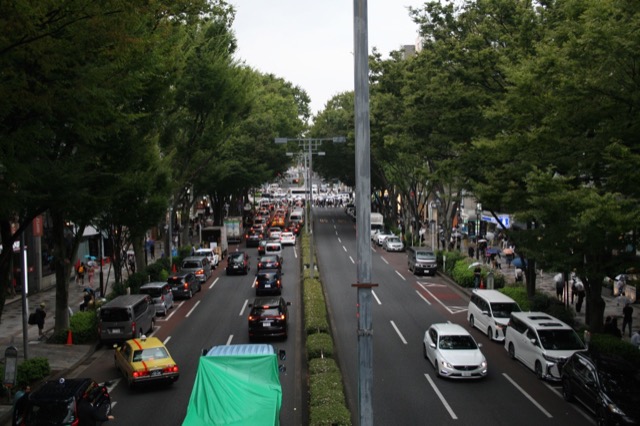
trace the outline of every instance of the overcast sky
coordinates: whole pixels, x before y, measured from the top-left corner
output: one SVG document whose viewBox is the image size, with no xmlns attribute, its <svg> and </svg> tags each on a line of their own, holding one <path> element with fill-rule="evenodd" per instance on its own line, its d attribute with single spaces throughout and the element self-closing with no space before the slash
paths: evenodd
<svg viewBox="0 0 640 426">
<path fill-rule="evenodd" d="M 311 109 L 314 114 L 322 110 L 329 99 L 339 93 L 353 90 L 354 85 L 353 30 L 353 1 L 345 0 L 228 0 L 237 10 L 233 27 L 238 43 L 237 58 L 263 73 L 272 73 L 304 89 L 311 98 Z M 408 7 L 420 7 L 425 0 L 368 0 L 368 37 L 369 53 L 374 46 L 387 58 L 389 52 L 407 44 L 415 44 L 417 37 L 417 27 L 409 18 Z"/>
</svg>

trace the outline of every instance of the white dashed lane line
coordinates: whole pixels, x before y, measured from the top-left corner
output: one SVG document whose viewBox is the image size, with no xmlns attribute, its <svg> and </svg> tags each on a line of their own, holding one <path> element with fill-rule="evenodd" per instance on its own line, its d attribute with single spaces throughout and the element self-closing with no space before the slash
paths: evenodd
<svg viewBox="0 0 640 426">
<path fill-rule="evenodd" d="M 347 252 L 347 248 L 343 245 L 342 247 L 345 252 Z"/>
<path fill-rule="evenodd" d="M 244 302 L 244 303 L 240 312 L 239 311 L 239 316 L 243 316 L 244 312 L 248 305 L 248 300 L 247 298 Z"/>
<path fill-rule="evenodd" d="M 353 264 L 355 264 L 355 260 L 351 257 L 353 256 L 349 256 L 349 258 Z"/>
<path fill-rule="evenodd" d="M 379 306 L 380 305 L 382 304 L 380 300 L 375 292 L 375 291 L 371 290 L 373 291 L 371 291 L 373 296 L 376 300 Z"/>
<path fill-rule="evenodd" d="M 391 324 L 394 329 L 403 343 L 404 344 L 406 345 L 407 343 L 406 339 L 404 337 L 394 322 L 395 321 L 390 321 Z"/>
<path fill-rule="evenodd" d="M 213 288 L 218 281 L 219 279 L 219 277 L 217 277 L 212 283 L 209 287 L 209 290 Z"/>
<path fill-rule="evenodd" d="M 385 258 L 381 256 L 382 261 L 388 265 L 389 263 Z"/>
<path fill-rule="evenodd" d="M 540 404 L 520 386 L 511 378 L 505 373 L 502 373 L 503 376 L 518 390 L 535 406 L 544 414 L 549 418 L 553 417 L 550 413 L 543 408 L 541 404 Z"/>
<path fill-rule="evenodd" d="M 197 307 L 200 303 L 202 301 L 197 301 L 190 311 L 185 315 L 185 317 L 189 317 L 191 314 Z"/>
<path fill-rule="evenodd" d="M 431 302 L 427 301 L 429 300 L 425 298 L 420 292 L 416 290 L 416 292 L 420 298 L 424 301 L 429 305 L 431 306 Z"/>
<path fill-rule="evenodd" d="M 458 419 L 458 418 L 444 397 L 436 385 L 428 374 L 425 374 L 425 376 L 431 386 L 434 390 L 437 395 L 446 409 L 454 420 Z"/>
<path fill-rule="evenodd" d="M 406 281 L 406 280 L 402 274 L 401 274 L 397 271 L 394 272 L 404 281 Z"/>
</svg>

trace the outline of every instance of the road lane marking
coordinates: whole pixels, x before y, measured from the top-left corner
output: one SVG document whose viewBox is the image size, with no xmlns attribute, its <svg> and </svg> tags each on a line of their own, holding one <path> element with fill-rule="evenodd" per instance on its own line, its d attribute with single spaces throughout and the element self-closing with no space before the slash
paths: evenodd
<svg viewBox="0 0 640 426">
<path fill-rule="evenodd" d="M 382 255 L 381 258 L 385 264 L 386 262 L 387 266 L 389 263 Z"/>
<path fill-rule="evenodd" d="M 231 334 L 228 339 L 226 345 L 230 345 L 233 339 L 234 335 L 232 334 Z"/>
<path fill-rule="evenodd" d="M 171 336 L 168 336 L 163 342 L 164 346 L 165 344 L 165 347 L 171 338 Z"/>
<path fill-rule="evenodd" d="M 595 425 L 597 425 L 595 421 L 590 415 L 579 408 L 579 404 L 570 404 L 574 409 L 577 413 L 581 414 L 590 424 Z M 561 393 L 555 388 L 547 383 L 543 384 L 548 387 L 553 393 L 564 400 L 564 398 Z"/>
<path fill-rule="evenodd" d="M 400 274 L 396 269 L 395 273 L 404 281 L 406 281 L 406 280 L 402 274 Z"/>
<path fill-rule="evenodd" d="M 372 245 L 371 247 L 372 251 L 377 253 L 377 252 L 376 248 Z"/>
<path fill-rule="evenodd" d="M 376 300 L 379 305 L 381 305 L 381 301 L 380 300 L 375 292 L 376 291 L 371 290 L 372 294 Z"/>
<path fill-rule="evenodd" d="M 351 257 L 353 256 L 349 256 L 349 258 L 353 264 L 355 264 L 355 260 Z"/>
<path fill-rule="evenodd" d="M 248 305 L 248 299 L 246 299 L 239 314 L 239 316 L 243 316 L 244 312 L 244 311 Z"/>
<path fill-rule="evenodd" d="M 394 322 L 394 321 L 391 320 L 390 322 L 392 326 L 400 338 L 402 342 L 403 342 L 406 346 L 407 342 L 398 328 Z"/>
<path fill-rule="evenodd" d="M 550 418 L 554 417 L 547 411 L 530 395 L 511 378 L 505 373 L 501 374 L 517 389 L 535 406 L 544 414 L 549 418 Z"/>
<path fill-rule="evenodd" d="M 297 255 L 297 250 L 295 246 L 293 247 L 294 251 L 294 258 L 298 259 L 296 258 L 298 257 Z"/>
<path fill-rule="evenodd" d="M 161 319 L 158 320 L 163 321 L 168 321 L 176 312 L 184 303 L 184 301 L 181 302 L 179 302 L 176 306 L 175 303 L 171 310 L 171 313 Z"/>
<path fill-rule="evenodd" d="M 252 280 L 251 288 L 254 288 L 257 284 L 257 277 L 254 277 L 253 282 Z"/>
<path fill-rule="evenodd" d="M 450 406 L 429 375 L 425 373 L 424 375 L 433 389 L 452 418 L 452 419 L 457 420 L 458 418 Z"/>
<path fill-rule="evenodd" d="M 420 284 L 427 293 L 429 293 L 431 297 L 443 307 L 451 314 L 458 314 L 458 313 L 467 311 L 467 308 L 463 307 L 450 307 L 445 304 L 431 293 L 426 287 L 425 285 L 421 284 Z"/>
<path fill-rule="evenodd" d="M 187 319 L 191 314 L 196 308 L 200 303 L 202 301 L 197 301 L 193 307 L 191 309 L 185 316 Z"/>
<path fill-rule="evenodd" d="M 219 277 L 217 277 L 212 283 L 209 287 L 209 290 L 213 288 L 219 279 Z"/>
<path fill-rule="evenodd" d="M 342 243 L 341 239 L 342 238 L 338 237 L 338 242 L 341 243 Z"/>
<path fill-rule="evenodd" d="M 347 250 L 345 246 L 343 245 L 342 247 L 345 252 L 347 252 Z"/>
<path fill-rule="evenodd" d="M 417 289 L 416 292 L 420 298 L 424 301 L 430 306 L 431 306 L 431 302 L 426 299 Z"/>
</svg>

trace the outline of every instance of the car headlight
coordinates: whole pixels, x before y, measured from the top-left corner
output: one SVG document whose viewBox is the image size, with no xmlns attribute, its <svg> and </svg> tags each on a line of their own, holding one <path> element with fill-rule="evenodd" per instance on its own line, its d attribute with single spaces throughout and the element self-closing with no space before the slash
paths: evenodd
<svg viewBox="0 0 640 426">
<path fill-rule="evenodd" d="M 608 410 L 612 413 L 622 416 L 626 416 L 624 412 L 618 407 L 614 404 L 613 403 L 609 403 L 607 406 Z"/>
<path fill-rule="evenodd" d="M 487 368 L 487 361 L 485 360 L 483 361 L 482 362 L 480 366 L 482 367 L 480 368 Z"/>
<path fill-rule="evenodd" d="M 452 369 L 453 367 L 453 365 L 443 360 L 442 359 L 441 363 L 445 368 Z"/>
<path fill-rule="evenodd" d="M 563 358 L 560 358 L 551 356 L 544 354 L 543 356 L 545 360 L 550 362 L 557 363 L 563 360 Z"/>
</svg>

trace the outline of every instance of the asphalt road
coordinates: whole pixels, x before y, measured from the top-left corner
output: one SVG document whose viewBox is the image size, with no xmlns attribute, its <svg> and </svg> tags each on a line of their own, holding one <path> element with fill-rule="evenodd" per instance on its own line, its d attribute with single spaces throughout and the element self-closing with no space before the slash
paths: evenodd
<svg viewBox="0 0 640 426">
<path fill-rule="evenodd" d="M 72 373 L 73 377 L 88 376 L 100 381 L 112 381 L 110 389 L 115 420 L 109 425 L 180 425 L 184 419 L 196 372 L 201 350 L 215 345 L 249 343 L 247 327 L 248 305 L 256 295 L 253 286 L 256 269 L 257 248 L 249 248 L 251 268 L 249 275 L 227 276 L 224 271 L 225 259 L 198 293 L 190 300 L 178 301 L 167 317 L 158 319 L 153 335 L 163 341 L 180 368 L 180 379 L 171 386 L 152 386 L 130 390 L 113 363 L 113 348 L 103 348 L 97 351 L 89 361 Z M 287 368 L 281 375 L 283 398 L 281 425 L 301 425 L 306 415 L 302 386 L 306 373 L 306 368 L 303 364 L 301 345 L 300 263 L 297 248 L 285 247 L 283 254 L 283 297 L 292 303 L 289 309 L 289 338 L 285 341 L 272 341 L 276 349 L 286 349 L 287 360 L 279 362 Z"/>
<path fill-rule="evenodd" d="M 577 406 L 564 401 L 556 384 L 539 381 L 534 374 L 518 362 L 510 359 L 502 344 L 493 342 L 476 330 L 469 327 L 465 316 L 469 298 L 439 277 L 416 277 L 407 270 L 406 253 L 388 253 L 374 246 L 372 262 L 372 282 L 380 285 L 373 289 L 373 412 L 374 424 L 385 425 L 395 424 L 410 425 L 436 424 L 479 425 L 550 425 L 595 424 L 591 417 Z M 356 310 L 357 290 L 351 286 L 356 280 L 357 255 L 354 222 L 340 209 L 316 208 L 315 213 L 315 239 L 319 266 L 325 287 L 339 360 L 345 379 L 346 394 L 356 425 L 358 418 L 358 358 Z M 438 322 L 451 322 L 464 325 L 481 345 L 489 366 L 489 377 L 479 381 L 456 381 L 436 378 L 434 368 L 423 357 L 423 335 L 429 325 Z"/>
</svg>

